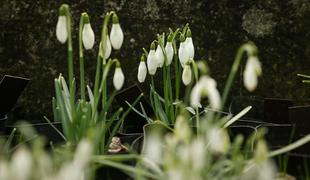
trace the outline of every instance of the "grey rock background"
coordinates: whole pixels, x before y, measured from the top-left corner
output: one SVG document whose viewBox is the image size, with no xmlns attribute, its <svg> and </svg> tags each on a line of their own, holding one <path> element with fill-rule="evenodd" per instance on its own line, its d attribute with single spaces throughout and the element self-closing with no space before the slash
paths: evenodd
<svg viewBox="0 0 310 180">
<path fill-rule="evenodd" d="M 125 39 L 121 52 L 113 52 L 112 56 L 121 59 L 123 69 L 126 76 L 125 88 L 136 82 L 136 76 L 139 57 L 142 52 L 142 46 L 147 48 L 157 33 L 168 31 L 168 27 L 177 28 L 189 22 L 192 30 L 194 43 L 196 48 L 195 59 L 204 59 L 208 61 L 213 76 L 218 82 L 219 89 L 222 89 L 228 74 L 236 52 L 241 44 L 250 40 L 256 43 L 259 49 L 259 54 L 263 67 L 263 76 L 260 80 L 258 89 L 253 93 L 246 92 L 238 76 L 232 90 L 232 95 L 254 96 L 259 98 L 272 97 L 292 98 L 298 100 L 308 98 L 310 94 L 309 86 L 302 84 L 300 79 L 296 77 L 297 73 L 310 74 L 310 0 L 243 0 L 239 1 L 225 0 L 206 0 L 202 1 L 192 0 L 138 0 L 134 1 L 126 0 L 58 1 L 42 0 L 2 0 L 0 7 L 0 75 L 8 74 L 31 78 L 31 82 L 19 100 L 15 113 L 17 117 L 36 120 L 45 115 L 51 117 L 51 99 L 54 94 L 54 88 L 53 79 L 61 73 L 67 75 L 66 47 L 57 42 L 55 32 L 59 6 L 65 2 L 70 4 L 74 18 L 74 41 L 77 42 L 77 27 L 80 13 L 87 11 L 91 18 L 91 22 L 96 35 L 96 49 L 86 53 L 87 81 L 90 85 L 94 78 L 97 48 L 99 43 L 100 31 L 105 12 L 112 10 L 117 11 L 125 34 Z M 75 69 L 78 70 L 77 51 L 75 51 Z M 147 85 L 140 85 L 143 90 L 147 89 Z M 77 50 L 77 43 L 74 50 Z"/>
</svg>

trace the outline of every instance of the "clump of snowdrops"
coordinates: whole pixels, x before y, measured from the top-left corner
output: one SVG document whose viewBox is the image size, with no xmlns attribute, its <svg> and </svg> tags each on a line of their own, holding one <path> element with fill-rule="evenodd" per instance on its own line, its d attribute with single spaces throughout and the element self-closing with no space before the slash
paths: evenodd
<svg viewBox="0 0 310 180">
<path fill-rule="evenodd" d="M 62 4 L 59 10 L 59 16 L 56 28 L 56 34 L 58 41 L 63 44 L 67 42 L 68 64 L 68 81 L 61 75 L 55 79 L 55 86 L 56 96 L 53 100 L 53 105 L 54 121 L 61 121 L 63 130 L 63 138 L 71 144 L 77 144 L 83 137 L 92 137 L 94 144 L 95 153 L 103 153 L 107 152 L 109 144 L 112 138 L 118 130 L 131 108 L 128 108 L 124 113 L 122 107 L 114 112 L 109 112 L 110 107 L 116 92 L 122 88 L 125 78 L 121 68 L 121 61 L 110 57 L 112 49 L 119 50 L 122 45 L 124 37 L 117 14 L 113 11 L 109 12 L 105 15 L 101 32 L 101 39 L 98 52 L 96 68 L 95 82 L 93 89 L 88 85 L 85 85 L 84 65 L 84 50 L 89 51 L 93 49 L 95 42 L 95 35 L 90 23 L 90 18 L 86 12 L 82 13 L 80 18 L 78 42 L 79 46 L 79 66 L 80 82 L 79 87 L 81 98 L 76 98 L 76 79 L 74 75 L 72 39 L 72 19 L 70 10 L 68 4 Z M 109 77 L 109 72 L 114 64 L 115 68 L 113 79 L 113 83 L 115 90 L 111 93 L 108 92 L 107 85 L 107 81 Z M 112 19 L 110 34 L 108 34 L 109 23 Z M 141 94 L 133 104 L 135 104 L 141 98 Z"/>
</svg>

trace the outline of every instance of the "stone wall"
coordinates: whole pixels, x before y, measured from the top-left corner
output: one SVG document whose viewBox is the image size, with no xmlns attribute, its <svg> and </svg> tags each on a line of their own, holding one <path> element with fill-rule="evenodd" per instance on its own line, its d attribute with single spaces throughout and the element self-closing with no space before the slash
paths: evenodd
<svg viewBox="0 0 310 180">
<path fill-rule="evenodd" d="M 207 60 L 212 71 L 212 75 L 218 82 L 220 90 L 223 86 L 238 47 L 243 43 L 250 40 L 256 43 L 259 49 L 259 54 L 263 67 L 263 76 L 260 80 L 258 89 L 253 93 L 247 93 L 241 85 L 240 77 L 237 77 L 232 91 L 234 95 L 265 97 L 280 97 L 298 99 L 306 98 L 310 96 L 309 86 L 300 83 L 300 79 L 296 77 L 296 73 L 303 73 L 310 74 L 310 0 L 242 0 L 238 1 L 230 0 L 206 0 L 202 1 L 194 0 L 98 0 L 62 1 L 40 0 L 2 0 L 0 7 L 0 75 L 8 74 L 31 78 L 31 82 L 17 104 L 16 114 L 18 118 L 39 119 L 44 115 L 51 116 L 51 99 L 54 94 L 54 86 L 53 79 L 61 73 L 67 75 L 66 47 L 57 42 L 55 35 L 55 30 L 58 14 L 58 9 L 61 3 L 67 2 L 71 6 L 75 24 L 74 37 L 75 43 L 78 34 L 77 27 L 80 13 L 87 11 L 91 18 L 91 22 L 96 35 L 96 49 L 86 53 L 86 69 L 87 81 L 90 85 L 94 78 L 94 73 L 101 26 L 105 12 L 112 10 L 117 11 L 125 34 L 125 40 L 121 51 L 112 53 L 112 57 L 117 57 L 121 60 L 123 69 L 126 76 L 126 87 L 135 82 L 139 57 L 142 52 L 142 46 L 147 48 L 157 33 L 168 30 L 168 27 L 176 28 L 181 27 L 188 22 L 192 30 L 193 38 L 196 49 L 195 59 L 203 59 Z M 78 69 L 77 51 L 75 51 L 75 68 Z M 77 43 L 74 48 L 77 50 Z M 146 89 L 147 85 L 141 88 Z"/>
</svg>

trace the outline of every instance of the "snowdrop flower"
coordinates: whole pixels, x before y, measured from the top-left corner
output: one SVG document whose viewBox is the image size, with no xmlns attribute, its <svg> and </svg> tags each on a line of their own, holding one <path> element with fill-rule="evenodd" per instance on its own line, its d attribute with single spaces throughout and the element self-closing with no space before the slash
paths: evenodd
<svg viewBox="0 0 310 180">
<path fill-rule="evenodd" d="M 88 17 L 87 13 L 83 13 L 83 24 L 84 22 L 82 33 L 82 41 L 85 49 L 88 50 L 93 48 L 95 41 L 95 36 L 89 20 L 89 15 Z"/>
<path fill-rule="evenodd" d="M 180 40 L 180 46 L 178 52 L 179 60 L 182 66 L 182 67 L 189 61 L 189 57 L 188 53 L 186 49 L 187 47 L 185 41 L 184 35 L 181 35 Z"/>
<path fill-rule="evenodd" d="M 26 149 L 25 148 L 21 148 L 17 150 L 13 155 L 10 166 L 10 174 L 13 175 L 14 178 L 12 179 L 19 180 L 27 180 L 31 174 L 32 164 L 32 156 L 30 152 Z"/>
<path fill-rule="evenodd" d="M 147 65 L 148 71 L 150 75 L 155 75 L 157 68 L 157 63 L 155 50 L 155 46 L 154 42 L 152 42 L 149 53 L 148 54 L 147 61 Z"/>
<path fill-rule="evenodd" d="M 67 20 L 65 14 L 65 7 L 63 6 L 61 6 L 59 11 L 59 15 L 56 27 L 56 36 L 59 42 L 61 42 L 63 44 L 67 41 L 68 37 L 67 24 Z"/>
<path fill-rule="evenodd" d="M 190 95 L 190 102 L 192 107 L 196 108 L 200 106 L 200 102 L 203 97 L 207 96 L 209 100 L 211 107 L 215 109 L 219 109 L 221 105 L 221 100 L 220 95 L 216 87 L 216 81 L 210 77 L 208 76 L 202 76 L 199 80 L 198 82 L 193 88 Z"/>
<path fill-rule="evenodd" d="M 157 62 L 157 66 L 161 68 L 162 66 L 163 68 L 164 60 L 164 55 L 160 45 L 158 43 L 155 53 Z"/>
<path fill-rule="evenodd" d="M 207 132 L 207 138 L 209 145 L 211 151 L 215 153 L 222 153 L 224 154 L 228 151 L 230 146 L 230 142 L 229 137 L 225 129 L 215 128 L 217 127 L 211 127 Z"/>
<path fill-rule="evenodd" d="M 168 42 L 166 44 L 165 48 L 167 59 L 166 66 L 169 66 L 171 63 L 173 59 L 174 50 L 173 47 L 172 42 L 169 42 L 169 36 L 168 38 Z"/>
<path fill-rule="evenodd" d="M 112 43 L 113 48 L 117 50 L 121 48 L 124 38 L 124 35 L 122 30 L 120 26 L 118 16 L 115 14 L 113 14 L 113 22 L 110 34 L 111 45 Z"/>
<path fill-rule="evenodd" d="M 194 50 L 194 46 L 193 44 L 191 31 L 189 28 L 187 31 L 186 37 L 187 35 L 185 42 L 186 46 L 186 50 L 188 54 L 189 59 L 194 59 L 194 52 L 195 54 Z"/>
<path fill-rule="evenodd" d="M 79 142 L 77 149 L 75 153 L 74 159 L 74 163 L 78 164 L 82 167 L 86 166 L 86 165 L 90 160 L 90 158 L 92 154 L 92 147 L 91 143 L 87 140 L 84 139 Z"/>
<path fill-rule="evenodd" d="M 120 66 L 120 64 L 121 63 L 117 62 L 114 75 L 113 80 L 113 84 L 116 90 L 120 90 L 122 87 L 124 83 L 124 79 L 125 79 L 124 75 Z"/>
<path fill-rule="evenodd" d="M 1 160 L 3 161 L 0 161 L 0 178 L 3 179 L 9 179 L 9 170 L 8 165 L 5 161 Z"/>
<path fill-rule="evenodd" d="M 192 77 L 191 66 L 187 64 L 184 66 L 184 67 L 182 75 L 182 80 L 185 86 L 189 85 L 191 81 Z"/>
<path fill-rule="evenodd" d="M 197 139 L 194 139 L 190 147 L 191 148 L 190 153 L 191 151 L 191 157 L 193 168 L 198 171 L 202 170 L 204 166 L 204 161 L 201 160 L 204 159 L 205 159 L 205 145 L 204 141 L 200 138 L 195 138 Z"/>
<path fill-rule="evenodd" d="M 140 63 L 138 69 L 138 80 L 140 83 L 144 82 L 147 74 L 147 69 L 145 61 L 144 55 L 142 55 Z"/>
<path fill-rule="evenodd" d="M 250 55 L 247 61 L 247 63 L 243 74 L 243 78 L 244 84 L 245 86 L 248 91 L 253 91 L 256 89 L 258 82 L 258 76 L 260 76 L 262 71 L 260 62 L 259 61 L 257 57 L 257 56 Z"/>
<path fill-rule="evenodd" d="M 108 35 L 107 34 L 106 42 L 105 57 L 103 58 L 107 59 L 110 57 L 112 49 L 111 46 L 110 40 Z M 102 42 L 100 42 L 99 49 L 99 54 L 102 59 L 103 57 L 102 48 Z"/>
</svg>

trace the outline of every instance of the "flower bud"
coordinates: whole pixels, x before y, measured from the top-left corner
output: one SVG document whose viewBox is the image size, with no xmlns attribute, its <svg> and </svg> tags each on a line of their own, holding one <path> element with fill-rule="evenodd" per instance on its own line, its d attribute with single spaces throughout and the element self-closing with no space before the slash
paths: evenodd
<svg viewBox="0 0 310 180">
<path fill-rule="evenodd" d="M 192 74 L 190 65 L 185 65 L 183 71 L 182 76 L 182 80 L 185 86 L 189 85 L 191 81 L 192 78 Z"/>
<path fill-rule="evenodd" d="M 140 83 L 144 82 L 147 74 L 147 69 L 144 58 L 144 54 L 141 58 L 141 59 L 138 69 L 138 80 Z"/>
<path fill-rule="evenodd" d="M 157 63 L 155 51 L 155 46 L 154 41 L 151 45 L 150 51 L 149 51 L 147 59 L 147 65 L 148 71 L 150 75 L 155 75 L 157 68 Z"/>
<path fill-rule="evenodd" d="M 243 79 L 244 83 L 245 86 L 248 91 L 253 91 L 256 89 L 258 82 L 258 76 L 260 76 L 262 71 L 260 62 L 256 56 L 249 56 L 243 75 Z"/>
<path fill-rule="evenodd" d="M 207 131 L 207 139 L 209 143 L 211 151 L 215 153 L 223 153 L 223 154 L 227 153 L 230 147 L 230 143 L 229 136 L 225 129 L 222 129 L 213 127 Z"/>
<path fill-rule="evenodd" d="M 163 52 L 159 44 L 158 43 L 155 53 L 157 62 L 157 66 L 161 68 L 162 66 L 163 68 L 164 61 L 164 57 Z"/>
<path fill-rule="evenodd" d="M 186 50 L 189 58 L 192 59 L 194 59 L 194 47 L 191 35 L 191 31 L 189 28 L 187 31 L 187 36 L 185 42 L 186 46 Z"/>
<path fill-rule="evenodd" d="M 113 84 L 116 90 L 120 90 L 122 87 L 124 83 L 125 78 L 119 63 L 119 61 L 116 66 L 114 75 L 113 80 Z"/>
<path fill-rule="evenodd" d="M 166 44 L 165 48 L 167 59 L 166 66 L 169 66 L 171 63 L 173 59 L 174 50 L 173 47 L 172 42 L 169 42 L 169 40 Z"/>
<path fill-rule="evenodd" d="M 95 36 L 92 28 L 89 21 L 89 17 L 86 13 L 84 14 L 83 15 L 83 24 L 84 22 L 82 33 L 82 41 L 85 49 L 88 50 L 93 48 L 95 41 Z"/>
<path fill-rule="evenodd" d="M 68 37 L 67 24 L 67 20 L 65 14 L 65 7 L 63 6 L 61 6 L 59 11 L 59 15 L 56 27 L 56 36 L 59 42 L 61 42 L 63 44 L 67 41 Z"/>
<path fill-rule="evenodd" d="M 111 42 L 113 48 L 117 50 L 121 48 L 124 38 L 124 35 L 119 23 L 118 16 L 115 14 L 113 14 L 113 22 L 110 34 L 110 38 Z"/>
<path fill-rule="evenodd" d="M 106 42 L 105 57 L 103 58 L 107 59 L 110 57 L 111 53 L 112 50 L 111 45 L 108 34 L 106 40 Z M 102 59 L 103 57 L 102 50 L 102 42 L 100 42 L 99 49 L 99 54 Z"/>
<path fill-rule="evenodd" d="M 185 41 L 184 35 L 181 35 L 180 40 L 180 46 L 178 52 L 179 60 L 183 68 L 184 67 L 185 63 L 186 65 L 189 60 L 189 58 L 188 53 L 186 49 L 187 47 Z"/>
</svg>

